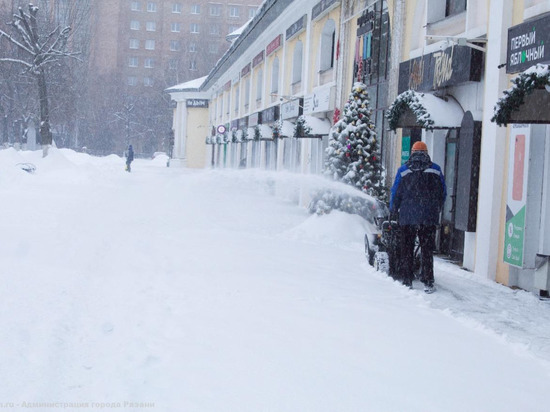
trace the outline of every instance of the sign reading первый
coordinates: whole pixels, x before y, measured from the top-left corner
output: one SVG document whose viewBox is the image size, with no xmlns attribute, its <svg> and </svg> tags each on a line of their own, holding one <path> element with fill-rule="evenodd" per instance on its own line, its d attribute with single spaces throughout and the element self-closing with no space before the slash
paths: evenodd
<svg viewBox="0 0 550 412">
<path fill-rule="evenodd" d="M 550 61 L 550 51 L 549 47 L 545 47 L 548 42 L 550 45 L 550 15 L 528 22 L 512 27 L 508 31 L 507 60 L 506 73 L 516 73 L 524 70 L 538 63 L 546 63 Z"/>
</svg>

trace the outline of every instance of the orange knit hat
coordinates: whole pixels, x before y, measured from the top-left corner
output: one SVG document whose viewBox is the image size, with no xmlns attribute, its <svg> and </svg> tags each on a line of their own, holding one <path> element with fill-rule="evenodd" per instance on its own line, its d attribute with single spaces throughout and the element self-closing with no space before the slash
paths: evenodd
<svg viewBox="0 0 550 412">
<path fill-rule="evenodd" d="M 412 147 L 412 152 L 419 151 L 423 151 L 427 152 L 428 150 L 427 146 L 424 142 L 420 141 L 418 141 L 414 143 Z"/>
</svg>

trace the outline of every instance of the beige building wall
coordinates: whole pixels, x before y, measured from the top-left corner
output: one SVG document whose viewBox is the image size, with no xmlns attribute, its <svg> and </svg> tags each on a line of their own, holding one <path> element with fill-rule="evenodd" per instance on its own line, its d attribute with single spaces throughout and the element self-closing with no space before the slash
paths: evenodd
<svg viewBox="0 0 550 412">
<path fill-rule="evenodd" d="M 329 20 L 333 20 L 335 24 L 335 38 L 338 39 L 340 34 L 340 7 L 336 7 L 322 16 L 311 22 L 309 54 L 307 66 L 308 72 L 307 92 L 311 92 L 313 88 L 321 85 L 327 83 L 325 76 L 332 76 L 336 67 L 336 60 L 333 69 L 329 70 L 323 75 L 320 71 L 320 60 L 322 36 L 322 32 L 325 25 Z M 331 77 L 331 81 L 335 79 Z"/>
<path fill-rule="evenodd" d="M 187 117 L 187 126 L 186 133 L 187 137 L 186 142 L 186 151 L 187 167 L 192 168 L 204 168 L 206 165 L 206 149 L 205 138 L 209 135 L 210 131 L 203 126 L 208 123 L 208 118 L 209 114 L 208 109 L 198 108 L 188 108 Z"/>
</svg>

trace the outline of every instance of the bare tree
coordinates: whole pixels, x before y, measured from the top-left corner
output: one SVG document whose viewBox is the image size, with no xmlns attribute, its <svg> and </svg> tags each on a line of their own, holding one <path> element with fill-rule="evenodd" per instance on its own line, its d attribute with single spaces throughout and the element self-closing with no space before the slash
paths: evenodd
<svg viewBox="0 0 550 412">
<path fill-rule="evenodd" d="M 29 3 L 27 15 L 20 6 L 18 14 L 13 15 L 14 20 L 8 24 L 14 27 L 17 38 L 5 32 L 0 29 L 0 41 L 3 36 L 21 53 L 20 57 L 0 57 L 0 62 L 6 62 L 24 66 L 24 72 L 32 75 L 36 79 L 38 90 L 40 110 L 40 132 L 45 156 L 47 155 L 47 151 L 52 142 L 48 96 L 48 84 L 46 78 L 46 66 L 59 61 L 65 57 L 76 57 L 79 53 L 70 52 L 67 47 L 71 26 L 57 26 L 44 36 L 40 36 L 37 17 L 39 8 Z"/>
</svg>

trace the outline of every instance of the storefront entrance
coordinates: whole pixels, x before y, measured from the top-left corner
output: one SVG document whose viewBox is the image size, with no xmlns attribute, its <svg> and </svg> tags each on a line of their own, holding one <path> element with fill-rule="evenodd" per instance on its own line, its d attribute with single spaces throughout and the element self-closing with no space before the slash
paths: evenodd
<svg viewBox="0 0 550 412">
<path fill-rule="evenodd" d="M 450 129 L 447 133 L 445 146 L 445 158 L 444 173 L 447 190 L 447 194 L 442 213 L 442 218 L 440 236 L 440 249 L 441 253 L 448 255 L 454 260 L 462 261 L 464 252 L 464 232 L 455 228 L 457 179 L 458 175 L 457 171 L 458 167 L 458 154 L 459 146 L 458 141 L 459 133 L 459 129 Z"/>
</svg>

